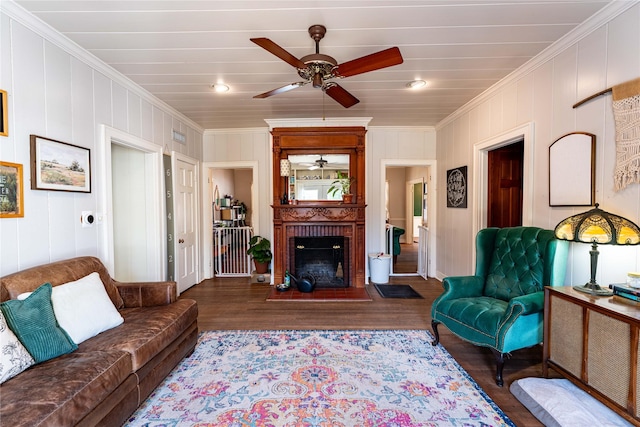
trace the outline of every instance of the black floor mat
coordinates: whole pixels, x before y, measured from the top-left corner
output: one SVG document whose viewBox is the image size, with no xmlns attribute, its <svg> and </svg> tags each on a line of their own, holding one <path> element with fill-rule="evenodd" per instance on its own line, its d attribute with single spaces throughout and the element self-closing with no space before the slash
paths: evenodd
<svg viewBox="0 0 640 427">
<path fill-rule="evenodd" d="M 384 298 L 423 298 L 420 294 L 413 289 L 410 285 L 400 285 L 396 284 L 392 285 L 384 285 L 374 284 L 375 287 L 379 294 Z"/>
</svg>

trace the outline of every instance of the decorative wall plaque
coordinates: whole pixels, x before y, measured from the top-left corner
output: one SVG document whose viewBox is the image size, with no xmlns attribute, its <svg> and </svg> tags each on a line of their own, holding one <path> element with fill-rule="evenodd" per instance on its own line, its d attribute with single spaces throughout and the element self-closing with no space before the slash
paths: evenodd
<svg viewBox="0 0 640 427">
<path fill-rule="evenodd" d="M 467 208 L 468 181 L 467 180 L 467 166 L 452 169 L 447 171 L 447 207 L 456 208 Z"/>
</svg>

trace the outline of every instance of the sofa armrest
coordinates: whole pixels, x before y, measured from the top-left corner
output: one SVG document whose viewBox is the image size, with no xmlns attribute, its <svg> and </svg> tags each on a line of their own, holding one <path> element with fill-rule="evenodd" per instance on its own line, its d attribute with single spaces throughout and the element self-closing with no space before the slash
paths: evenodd
<svg viewBox="0 0 640 427">
<path fill-rule="evenodd" d="M 113 280 L 113 282 L 117 288 L 124 302 L 124 307 L 128 308 L 158 306 L 171 304 L 177 300 L 177 287 L 176 282 L 172 281 L 154 282 L 142 282 L 124 283 Z"/>
</svg>

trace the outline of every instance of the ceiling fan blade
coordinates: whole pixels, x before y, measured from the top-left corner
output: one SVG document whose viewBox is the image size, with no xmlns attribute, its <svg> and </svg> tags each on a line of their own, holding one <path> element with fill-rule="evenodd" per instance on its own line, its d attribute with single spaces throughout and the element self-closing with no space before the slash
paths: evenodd
<svg viewBox="0 0 640 427">
<path fill-rule="evenodd" d="M 267 38 L 251 38 L 250 40 L 259 46 L 273 54 L 286 62 L 294 67 L 299 68 L 306 68 L 306 64 L 269 39 Z"/>
<path fill-rule="evenodd" d="M 253 98 L 265 98 L 278 94 L 297 88 L 304 85 L 308 83 L 309 82 L 295 82 L 297 83 L 292 83 L 282 87 L 254 96 Z"/>
<path fill-rule="evenodd" d="M 340 77 L 347 77 L 372 71 L 396 65 L 403 63 L 403 59 L 398 47 L 394 47 L 382 51 L 359 58 L 338 65 L 334 71 L 335 74 Z"/>
<path fill-rule="evenodd" d="M 356 98 L 350 93 L 339 85 L 335 83 L 332 83 L 327 85 L 324 89 L 325 93 L 344 107 L 348 108 L 360 102 L 357 98 Z"/>
</svg>

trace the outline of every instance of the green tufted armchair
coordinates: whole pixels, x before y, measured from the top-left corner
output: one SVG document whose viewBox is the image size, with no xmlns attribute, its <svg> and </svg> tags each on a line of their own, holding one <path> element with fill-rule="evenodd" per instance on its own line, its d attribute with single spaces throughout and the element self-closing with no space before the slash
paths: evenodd
<svg viewBox="0 0 640 427">
<path fill-rule="evenodd" d="M 505 356 L 512 351 L 536 345 L 543 341 L 543 320 L 544 286 L 563 286 L 569 242 L 555 239 L 553 231 L 534 227 L 513 227 L 508 228 L 489 228 L 481 230 L 476 237 L 476 271 L 474 276 L 447 277 L 443 281 L 444 292 L 433 302 L 431 314 L 435 339 L 432 344 L 437 345 L 439 341 L 438 326 L 441 322 L 457 336 L 476 345 L 489 347 L 494 354 L 497 363 L 496 384 L 503 386 L 502 374 Z"/>
</svg>

